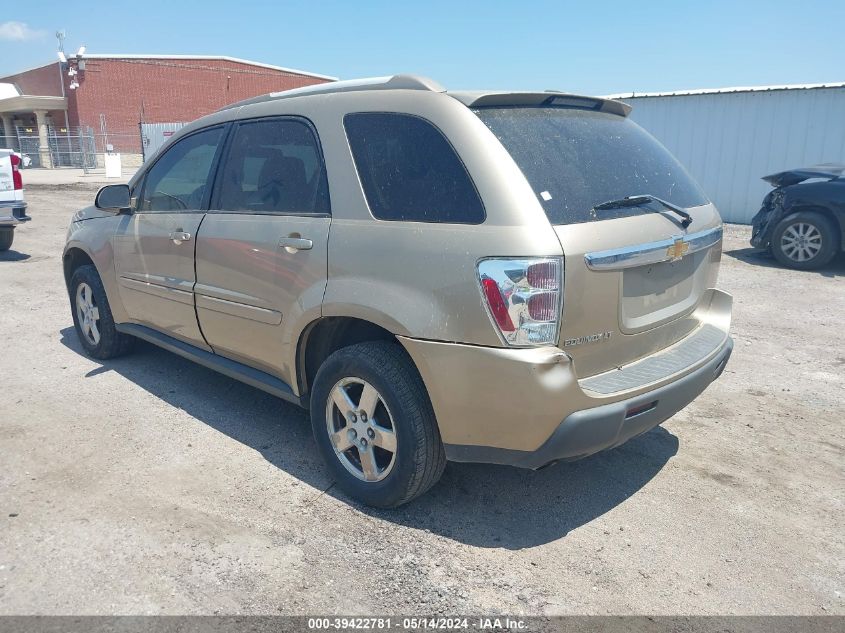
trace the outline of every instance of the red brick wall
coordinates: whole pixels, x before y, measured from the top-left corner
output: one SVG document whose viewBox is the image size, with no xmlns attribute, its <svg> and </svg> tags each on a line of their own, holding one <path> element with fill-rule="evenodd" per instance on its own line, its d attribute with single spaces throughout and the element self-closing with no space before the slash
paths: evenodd
<svg viewBox="0 0 845 633">
<path fill-rule="evenodd" d="M 48 96 L 61 96 L 61 85 L 59 79 L 59 70 L 58 61 L 51 64 L 21 73 L 0 78 L 0 83 L 12 83 L 17 84 L 23 94 L 29 95 Z"/>
<path fill-rule="evenodd" d="M 143 104 L 143 117 L 146 122 L 188 122 L 231 103 L 262 94 L 325 82 L 323 79 L 241 63 L 222 60 L 192 59 L 90 59 L 86 59 L 86 69 L 78 74 L 79 89 L 69 90 L 70 78 L 63 74 L 68 102 L 68 119 L 71 126 L 90 126 L 96 134 L 100 134 L 100 114 L 104 114 L 110 142 L 117 151 L 140 153 L 139 123 Z M 16 83 L 24 94 L 61 96 L 58 62 L 4 78 L 0 82 Z M 65 122 L 63 112 L 51 112 L 54 125 L 64 127 Z M 98 138 L 97 149 L 102 152 Z"/>
<path fill-rule="evenodd" d="M 86 59 L 86 69 L 77 76 L 81 86 L 74 91 L 67 90 L 71 125 L 91 126 L 97 134 L 100 130 L 100 115 L 104 113 L 110 142 L 118 152 L 140 152 L 138 125 L 143 107 L 143 120 L 150 123 L 190 121 L 231 103 L 261 94 L 325 82 L 322 79 L 224 60 L 180 59 L 115 59 Z"/>
</svg>

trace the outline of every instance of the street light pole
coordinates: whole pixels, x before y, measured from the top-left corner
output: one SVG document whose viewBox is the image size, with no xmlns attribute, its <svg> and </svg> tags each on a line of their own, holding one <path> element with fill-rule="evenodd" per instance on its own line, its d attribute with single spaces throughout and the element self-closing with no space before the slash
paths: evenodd
<svg viewBox="0 0 845 633">
<path fill-rule="evenodd" d="M 58 50 L 61 54 L 58 63 L 58 67 L 61 90 L 61 95 L 65 102 L 64 114 L 65 124 L 65 129 L 69 159 L 70 163 L 71 146 L 69 121 L 67 109 L 67 101 L 64 83 L 63 65 L 61 59 L 64 55 L 64 51 L 63 42 L 66 35 L 65 30 L 60 30 L 55 33 L 58 43 Z"/>
</svg>

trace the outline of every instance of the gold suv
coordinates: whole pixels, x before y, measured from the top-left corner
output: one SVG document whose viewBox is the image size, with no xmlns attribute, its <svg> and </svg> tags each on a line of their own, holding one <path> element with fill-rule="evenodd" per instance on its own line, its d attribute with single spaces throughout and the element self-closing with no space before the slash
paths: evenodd
<svg viewBox="0 0 845 633">
<path fill-rule="evenodd" d="M 72 219 L 64 252 L 64 269 L 74 322 L 83 347 L 94 358 L 105 359 L 127 352 L 138 337 L 309 409 L 316 442 L 340 488 L 366 504 L 393 508 L 423 493 L 439 479 L 447 460 L 508 464 L 534 469 L 613 447 L 656 426 L 688 404 L 722 372 L 730 354 L 731 297 L 715 288 L 723 232 L 718 211 L 667 150 L 627 117 L 630 107 L 620 102 L 555 92 L 448 92 L 429 79 L 404 76 L 334 83 L 267 95 L 233 105 L 184 127 L 125 185 L 110 185 Z"/>
</svg>

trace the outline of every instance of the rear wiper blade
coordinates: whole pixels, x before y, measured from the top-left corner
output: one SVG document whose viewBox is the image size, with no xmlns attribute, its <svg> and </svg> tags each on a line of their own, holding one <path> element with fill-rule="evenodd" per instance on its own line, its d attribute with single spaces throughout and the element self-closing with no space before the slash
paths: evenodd
<svg viewBox="0 0 845 633">
<path fill-rule="evenodd" d="M 692 216 L 685 210 L 669 202 L 650 194 L 639 194 L 625 197 L 617 200 L 613 200 L 601 203 L 593 207 L 592 212 L 603 210 L 616 209 L 640 206 L 651 202 L 655 202 L 682 217 L 681 225 L 685 228 L 691 224 L 693 220 Z"/>
</svg>

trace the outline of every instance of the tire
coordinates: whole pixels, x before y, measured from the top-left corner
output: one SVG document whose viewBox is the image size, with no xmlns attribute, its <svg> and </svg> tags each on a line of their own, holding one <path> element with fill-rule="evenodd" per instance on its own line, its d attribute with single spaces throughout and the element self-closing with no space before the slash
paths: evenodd
<svg viewBox="0 0 845 633">
<path fill-rule="evenodd" d="M 771 245 L 772 254 L 784 266 L 800 270 L 813 270 L 827 265 L 836 255 L 839 249 L 839 235 L 836 227 L 830 219 L 820 213 L 809 211 L 800 211 L 781 220 L 776 226 L 772 234 Z"/>
<path fill-rule="evenodd" d="M 117 357 L 126 353 L 131 349 L 135 338 L 117 331 L 103 285 L 99 275 L 92 265 L 84 265 L 76 269 L 73 273 L 69 287 L 71 310 L 77 335 L 86 353 L 93 358 L 104 360 Z"/>
<path fill-rule="evenodd" d="M 310 399 L 312 427 L 318 448 L 339 487 L 350 496 L 367 505 L 383 508 L 396 508 L 424 493 L 438 481 L 445 467 L 446 458 L 432 406 L 423 382 L 411 359 L 399 344 L 385 341 L 361 343 L 341 349 L 331 355 L 320 368 L 315 379 Z M 349 397 L 343 413 L 338 406 L 338 387 Z M 342 444 L 337 450 L 330 434 L 330 426 L 338 435 Z M 376 392 L 367 391 L 366 404 L 360 402 L 368 385 Z M 367 448 L 360 452 L 361 441 L 366 441 Z M 356 413 L 354 422 L 350 421 L 350 412 Z"/>
<path fill-rule="evenodd" d="M 0 229 L 0 252 L 6 251 L 10 249 L 13 243 L 14 235 L 14 227 L 4 227 Z"/>
</svg>

